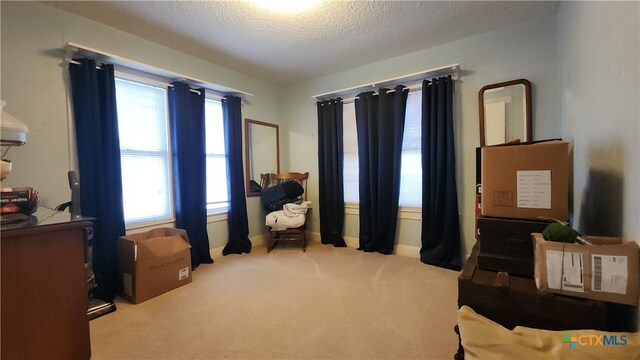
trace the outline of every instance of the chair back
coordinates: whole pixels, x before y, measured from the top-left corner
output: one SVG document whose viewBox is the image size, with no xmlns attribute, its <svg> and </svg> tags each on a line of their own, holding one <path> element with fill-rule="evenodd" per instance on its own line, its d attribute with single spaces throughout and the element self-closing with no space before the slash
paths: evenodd
<svg viewBox="0 0 640 360">
<path fill-rule="evenodd" d="M 270 185 L 270 174 L 266 173 L 267 174 L 260 174 L 260 186 L 262 190 Z"/>
</svg>

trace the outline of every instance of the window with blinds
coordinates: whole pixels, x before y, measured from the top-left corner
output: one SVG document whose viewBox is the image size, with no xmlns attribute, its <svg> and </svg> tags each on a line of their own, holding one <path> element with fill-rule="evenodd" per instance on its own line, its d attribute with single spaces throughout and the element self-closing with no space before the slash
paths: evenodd
<svg viewBox="0 0 640 360">
<path fill-rule="evenodd" d="M 165 88 L 122 79 L 116 77 L 116 97 L 120 144 L 124 211 L 125 223 L 129 224 L 169 220 L 173 218 L 170 168 L 170 157 L 168 133 L 167 92 Z"/>
<path fill-rule="evenodd" d="M 357 134 L 355 110 L 355 104 L 352 102 L 343 104 L 343 172 L 344 194 L 344 199 L 345 203 L 359 203 L 359 162 L 358 157 Z"/>
<path fill-rule="evenodd" d="M 422 91 L 412 91 L 408 95 L 405 117 L 405 127 L 403 137 L 401 168 L 400 198 L 399 205 L 410 207 L 422 207 L 422 173 L 421 140 L 421 113 Z"/>
<path fill-rule="evenodd" d="M 401 177 L 399 205 L 406 207 L 422 207 L 422 175 L 421 152 L 421 91 L 412 91 L 408 95 L 403 138 L 401 169 Z M 358 157 L 357 138 L 355 114 L 355 103 L 345 103 L 343 107 L 344 166 L 343 175 L 345 203 L 359 203 L 359 180 Z"/>
<path fill-rule="evenodd" d="M 216 100 L 205 99 L 206 147 L 207 209 L 208 215 L 227 212 L 229 204 L 227 178 L 227 158 L 225 146 L 223 116 L 221 102 Z"/>
</svg>

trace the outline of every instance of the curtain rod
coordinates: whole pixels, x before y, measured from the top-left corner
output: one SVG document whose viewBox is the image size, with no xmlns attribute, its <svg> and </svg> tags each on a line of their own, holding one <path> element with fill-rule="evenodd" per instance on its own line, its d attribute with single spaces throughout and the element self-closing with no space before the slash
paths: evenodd
<svg viewBox="0 0 640 360">
<path fill-rule="evenodd" d="M 325 100 L 337 97 L 353 97 L 357 94 L 363 91 L 370 90 L 376 87 L 394 87 L 398 85 L 402 82 L 412 82 L 421 81 L 428 78 L 433 78 L 451 74 L 454 80 L 458 80 L 459 76 L 460 68 L 459 64 L 452 64 L 446 66 L 425 70 L 410 74 L 393 78 L 383 80 L 330 92 L 312 96 L 313 99 L 320 100 Z"/>
<path fill-rule="evenodd" d="M 406 86 L 403 91 L 413 92 L 417 90 L 422 90 L 422 85 L 421 84 L 417 85 Z M 344 98 L 340 101 L 344 104 L 351 103 L 358 99 L 359 99 L 359 97 L 355 95 L 350 97 Z M 396 91 L 395 89 L 392 89 L 388 91 L 388 93 L 392 93 Z M 324 106 L 324 104 L 320 104 L 320 106 Z M 377 93 L 374 94 L 377 95 Z"/>
<path fill-rule="evenodd" d="M 139 62 L 86 46 L 71 42 L 67 42 L 63 47 L 63 49 L 67 55 L 67 61 L 71 61 L 72 56 L 77 53 L 81 55 L 99 56 L 103 61 L 107 61 L 111 63 L 135 70 L 163 77 L 184 80 L 194 85 L 218 92 L 226 95 L 229 94 L 244 97 L 253 97 L 253 94 L 232 88 L 193 78 L 167 70 L 153 66 L 144 64 Z"/>
<path fill-rule="evenodd" d="M 70 64 L 81 65 L 81 63 L 77 61 L 70 59 L 65 60 Z M 155 81 L 165 86 L 173 88 L 175 86 L 172 84 L 163 82 Z M 197 93 L 195 94 L 201 95 L 201 92 L 197 90 L 193 89 L 190 89 L 190 92 Z M 96 69 L 101 70 L 103 69 L 99 66 L 96 66 Z"/>
</svg>

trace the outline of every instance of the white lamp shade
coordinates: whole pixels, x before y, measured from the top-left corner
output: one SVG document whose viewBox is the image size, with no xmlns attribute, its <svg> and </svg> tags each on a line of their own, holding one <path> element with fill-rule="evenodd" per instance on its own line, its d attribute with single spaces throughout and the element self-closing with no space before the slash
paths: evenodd
<svg viewBox="0 0 640 360">
<path fill-rule="evenodd" d="M 21 145 L 25 144 L 28 131 L 28 127 L 22 122 L 13 116 L 4 111 L 5 101 L 1 101 L 2 109 L 0 115 L 0 141 L 2 146 L 17 145 Z"/>
</svg>

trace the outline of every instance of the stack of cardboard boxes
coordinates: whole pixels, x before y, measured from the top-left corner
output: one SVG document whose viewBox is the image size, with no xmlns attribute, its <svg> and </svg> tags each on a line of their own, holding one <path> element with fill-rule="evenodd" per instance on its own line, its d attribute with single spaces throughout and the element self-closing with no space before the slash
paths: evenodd
<svg viewBox="0 0 640 360">
<path fill-rule="evenodd" d="M 566 221 L 568 216 L 569 149 L 566 141 L 546 141 L 528 144 L 504 145 L 481 147 L 482 166 L 481 177 L 482 190 L 481 215 L 477 220 L 480 239 L 480 251 L 478 257 L 478 266 L 483 269 L 497 271 L 528 277 L 534 277 L 534 256 L 531 233 L 542 232 L 551 219 Z"/>
<path fill-rule="evenodd" d="M 522 144 L 489 146 L 481 148 L 481 215 L 477 219 L 480 242 L 478 268 L 527 277 L 535 277 L 538 290 L 633 305 L 638 303 L 638 275 L 640 271 L 639 248 L 636 242 L 624 242 L 619 238 L 594 238 L 593 246 L 545 241 L 541 233 L 551 220 L 567 221 L 569 198 L 569 145 L 566 141 L 554 140 Z"/>
</svg>

